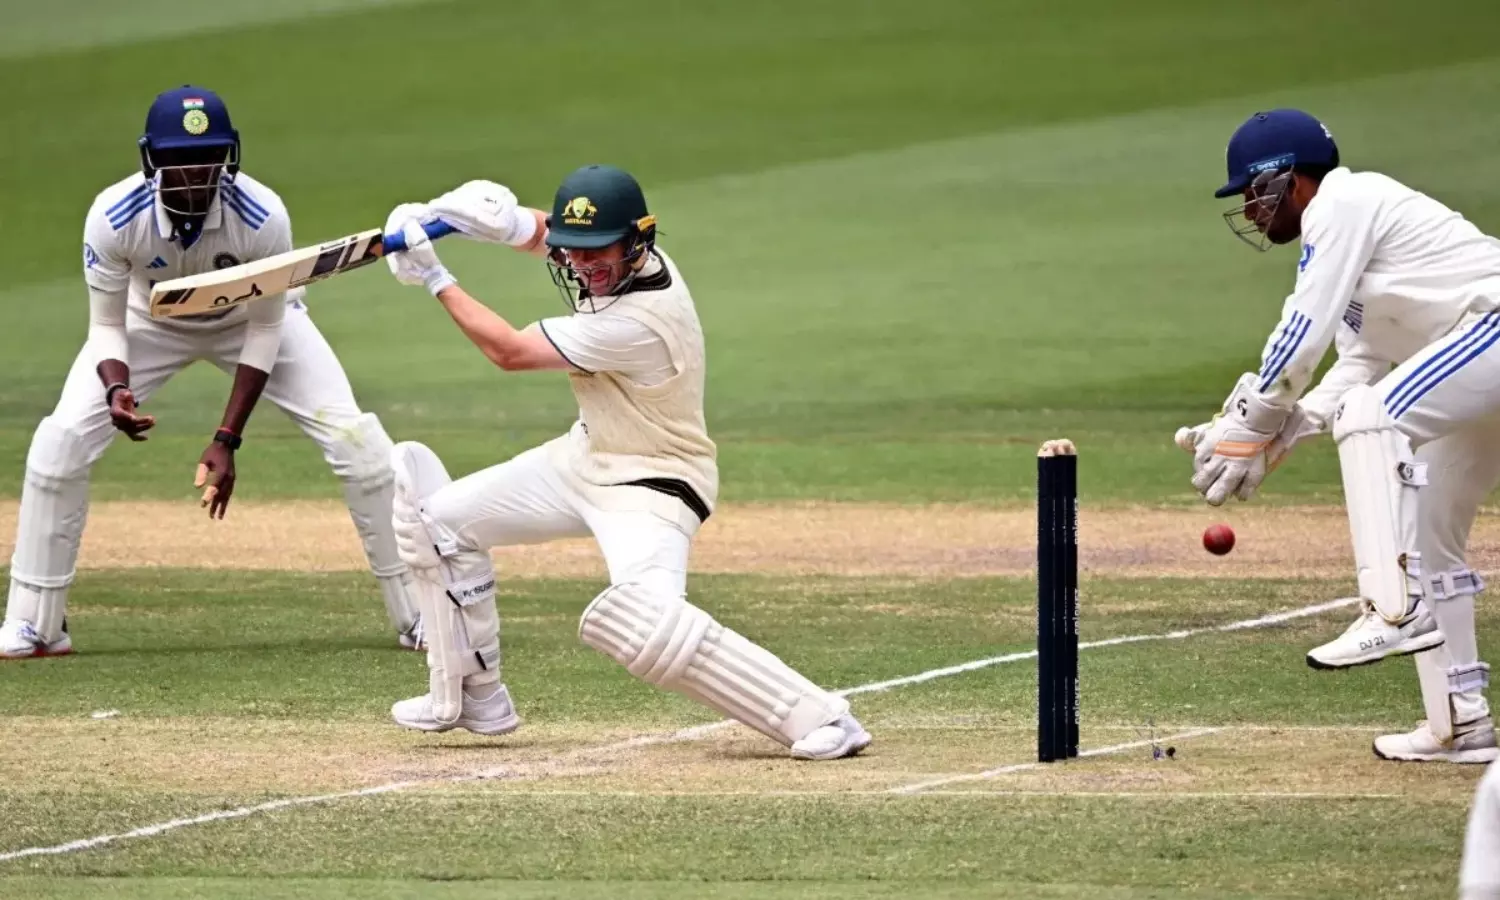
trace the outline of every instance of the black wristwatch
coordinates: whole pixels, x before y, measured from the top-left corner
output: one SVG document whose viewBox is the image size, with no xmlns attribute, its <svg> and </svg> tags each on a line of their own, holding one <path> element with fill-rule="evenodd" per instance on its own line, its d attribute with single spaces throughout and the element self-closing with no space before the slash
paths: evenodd
<svg viewBox="0 0 1500 900">
<path fill-rule="evenodd" d="M 235 451 L 239 449 L 242 443 L 241 437 L 226 429 L 221 428 L 217 430 L 212 441 L 227 445 L 231 451 Z"/>
</svg>

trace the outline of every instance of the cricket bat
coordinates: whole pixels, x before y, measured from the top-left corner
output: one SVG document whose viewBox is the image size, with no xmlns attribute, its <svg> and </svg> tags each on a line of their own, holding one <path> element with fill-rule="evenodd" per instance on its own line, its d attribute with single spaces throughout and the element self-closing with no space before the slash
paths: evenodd
<svg viewBox="0 0 1500 900">
<path fill-rule="evenodd" d="M 263 297 L 277 294 L 373 263 L 386 254 L 407 249 L 402 234 L 385 235 L 380 228 L 350 235 L 312 247 L 301 248 L 236 266 L 160 282 L 153 286 L 150 295 L 150 315 L 154 318 L 168 318 L 218 312 Z M 439 220 L 422 224 L 424 231 L 434 240 L 456 232 L 456 228 Z"/>
</svg>

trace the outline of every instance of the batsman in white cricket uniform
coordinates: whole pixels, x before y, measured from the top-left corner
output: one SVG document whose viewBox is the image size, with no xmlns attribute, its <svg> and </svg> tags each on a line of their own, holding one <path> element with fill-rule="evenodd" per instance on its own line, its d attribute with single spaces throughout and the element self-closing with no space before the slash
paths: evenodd
<svg viewBox="0 0 1500 900">
<path fill-rule="evenodd" d="M 716 446 L 707 434 L 704 416 L 705 346 L 693 299 L 675 263 L 655 245 L 655 223 L 637 181 L 617 168 L 590 165 L 571 174 L 557 191 L 550 216 L 519 206 L 510 190 L 487 181 L 470 182 L 429 203 L 398 206 L 387 223 L 387 233 L 404 232 L 409 250 L 386 258 L 403 283 L 425 285 L 487 359 L 507 371 L 547 370 L 567 372 L 581 413 L 569 433 L 500 464 L 452 482 L 438 457 L 421 443 L 400 443 L 393 452 L 397 543 L 412 572 L 428 640 L 429 693 L 393 704 L 393 719 L 405 727 L 428 731 L 462 728 L 481 734 L 505 734 L 520 724 L 500 675 L 499 626 L 490 548 L 592 534 L 603 553 L 612 583 L 582 610 L 579 638 L 648 683 L 681 693 L 768 736 L 803 759 L 830 759 L 856 754 L 872 740 L 841 697 L 820 688 L 771 653 L 721 624 L 686 598 L 687 566 L 692 540 L 717 501 Z M 419 222 L 438 217 L 470 237 L 547 255 L 555 280 L 574 312 L 517 329 L 466 293 L 438 259 Z"/>
<path fill-rule="evenodd" d="M 171 376 L 201 358 L 234 375 L 233 387 L 221 425 L 201 458 L 196 481 L 211 516 L 222 518 L 234 487 L 234 455 L 249 417 L 262 392 L 321 446 L 324 457 L 344 486 L 345 498 L 402 645 L 414 649 L 421 643 L 417 611 L 407 589 L 411 575 L 397 553 L 391 522 L 393 475 L 389 462 L 391 442 L 375 415 L 361 412 L 340 363 L 307 314 L 300 290 L 258 299 L 220 313 L 162 321 L 150 319 L 148 301 L 151 283 L 240 264 L 292 250 L 291 223 L 277 193 L 239 170 L 240 140 L 222 100 L 206 88 L 182 87 L 156 97 L 139 143 L 143 169 L 99 193 L 86 218 L 82 260 L 90 307 L 88 338 L 70 371 L 55 409 L 37 427 L 28 453 L 5 618 L 0 630 L 0 657 L 17 658 L 62 655 L 73 649 L 66 625 L 66 601 L 87 513 L 90 470 L 119 431 L 140 442 L 155 420 L 137 409 Z"/>
<path fill-rule="evenodd" d="M 1357 620 L 1339 637 L 1309 652 L 1308 664 L 1321 669 L 1347 668 L 1406 653 L 1415 655 L 1427 720 L 1413 732 L 1377 737 L 1373 748 L 1380 758 L 1481 763 L 1497 758 L 1496 740 L 1485 692 L 1490 667 L 1479 660 L 1473 603 L 1484 582 L 1466 563 L 1466 542 L 1479 505 L 1500 480 L 1500 245 L 1449 207 L 1384 175 L 1344 168 L 1329 130 L 1304 111 L 1281 109 L 1254 115 L 1236 131 L 1227 149 L 1229 180 L 1215 196 L 1245 198 L 1225 215 L 1233 230 L 1258 249 L 1302 239 L 1296 283 L 1264 351 L 1259 372 L 1244 374 L 1213 422 L 1179 432 L 1179 443 L 1195 452 L 1193 485 L 1216 507 L 1232 495 L 1248 500 L 1266 474 L 1300 438 L 1330 430 L 1337 444 L 1362 606 Z M 1303 395 L 1331 342 L 1338 358 L 1315 388 Z"/>
</svg>

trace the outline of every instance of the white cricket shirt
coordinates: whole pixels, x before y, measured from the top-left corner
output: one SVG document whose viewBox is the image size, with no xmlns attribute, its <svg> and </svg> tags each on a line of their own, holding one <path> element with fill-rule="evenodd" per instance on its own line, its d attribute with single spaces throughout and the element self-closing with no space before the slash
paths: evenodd
<svg viewBox="0 0 1500 900">
<path fill-rule="evenodd" d="M 1305 411 L 1326 422 L 1342 393 L 1356 384 L 1375 382 L 1391 368 L 1458 326 L 1465 317 L 1500 307 L 1500 241 L 1486 234 L 1451 208 L 1386 176 L 1340 167 L 1328 173 L 1302 217 L 1302 249 L 1294 292 L 1286 299 L 1280 324 L 1264 347 L 1258 387 L 1271 403 L 1290 407 L 1302 394 L 1331 342 L 1336 344 L 1339 357 L 1318 387 L 1301 399 Z"/>
<path fill-rule="evenodd" d="M 676 373 L 668 345 L 663 337 L 639 319 L 612 311 L 607 307 L 600 312 L 549 318 L 538 323 L 545 336 L 569 363 L 587 373 L 609 372 L 622 375 L 643 386 L 662 384 Z M 641 277 L 648 277 L 661 271 L 662 263 L 654 258 L 642 270 Z"/>
<path fill-rule="evenodd" d="M 274 191 L 242 172 L 233 181 L 223 180 L 195 240 L 178 234 L 150 183 L 138 172 L 101 191 L 86 217 L 83 252 L 84 276 L 91 293 L 91 344 L 101 341 L 100 333 L 120 329 L 119 335 L 104 334 L 102 341 L 122 343 L 126 307 L 139 316 L 149 318 L 149 293 L 153 283 L 228 267 L 292 250 L 291 222 L 284 204 Z M 274 294 L 219 313 L 153 322 L 162 327 L 215 331 L 244 323 L 248 325 L 241 362 L 268 372 L 274 363 L 285 309 L 285 294 Z"/>
</svg>

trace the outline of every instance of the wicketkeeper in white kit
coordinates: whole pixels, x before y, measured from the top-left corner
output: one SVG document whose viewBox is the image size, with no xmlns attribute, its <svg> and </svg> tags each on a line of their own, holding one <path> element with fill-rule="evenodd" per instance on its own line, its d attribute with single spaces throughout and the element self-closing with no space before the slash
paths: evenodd
<svg viewBox="0 0 1500 900">
<path fill-rule="evenodd" d="M 568 434 L 453 482 L 433 450 L 407 441 L 394 449 L 396 533 L 401 554 L 411 568 L 428 641 L 429 693 L 393 704 L 392 717 L 402 726 L 434 733 L 460 727 L 481 734 L 507 734 L 520 724 L 500 674 L 499 622 L 491 548 L 592 534 L 602 551 L 612 583 L 581 610 L 580 639 L 652 685 L 675 691 L 757 730 L 804 759 L 830 759 L 856 754 L 872 741 L 843 698 L 820 688 L 769 652 L 717 622 L 685 596 L 691 540 L 714 508 L 718 487 L 716 447 L 707 434 L 704 415 L 705 345 L 693 300 L 675 263 L 655 245 L 656 226 L 637 181 L 616 167 L 590 166 L 574 171 L 558 189 L 550 215 L 519 206 L 511 190 L 488 181 L 470 182 L 430 202 L 394 209 L 385 232 L 404 232 L 409 250 L 386 257 L 401 282 L 426 287 L 485 356 L 506 371 L 549 370 L 567 372 L 581 415 Z M 543 254 L 573 313 L 517 328 L 466 293 L 439 260 L 419 223 L 438 217 L 469 237 Z"/>
<path fill-rule="evenodd" d="M 82 260 L 90 307 L 88 336 L 69 373 L 55 409 L 37 427 L 28 452 L 5 617 L 0 629 L 0 659 L 64 655 L 74 649 L 66 624 L 66 602 L 87 514 L 90 470 L 118 432 L 142 442 L 155 420 L 138 409 L 156 389 L 189 364 L 204 358 L 234 376 L 221 425 L 201 457 L 195 481 L 210 516 L 222 519 L 235 485 L 235 457 L 246 422 L 262 393 L 292 418 L 321 448 L 326 461 L 343 484 L 345 499 L 402 647 L 421 646 L 416 607 L 408 594 L 409 572 L 397 553 L 391 522 L 393 477 L 389 461 L 391 442 L 375 415 L 360 411 L 342 366 L 309 317 L 299 289 L 251 301 L 221 312 L 160 322 L 149 317 L 148 295 L 154 282 L 233 266 L 292 250 L 290 219 L 278 194 L 240 170 L 240 140 L 222 100 L 210 90 L 189 86 L 162 93 L 152 103 L 139 144 L 142 169 L 99 193 L 86 217 Z"/>
<path fill-rule="evenodd" d="M 1466 543 L 1478 507 L 1500 480 L 1500 245 L 1449 207 L 1384 175 L 1344 168 L 1330 131 L 1304 111 L 1281 109 L 1255 114 L 1236 131 L 1227 148 L 1229 180 L 1215 196 L 1245 198 L 1224 215 L 1233 230 L 1259 250 L 1302 239 L 1296 282 L 1256 373 L 1245 373 L 1212 423 L 1179 431 L 1178 443 L 1195 453 L 1193 484 L 1215 507 L 1232 495 L 1246 500 L 1298 439 L 1329 430 L 1337 444 L 1362 609 L 1343 635 L 1307 653 L 1308 664 L 1321 669 L 1347 668 L 1414 653 L 1427 719 L 1414 732 L 1377 737 L 1373 751 L 1385 759 L 1482 763 L 1497 758 L 1496 738 L 1485 693 L 1490 667 L 1479 660 L 1473 603 L 1484 582 L 1466 563 Z M 1330 342 L 1337 347 L 1338 358 L 1315 389 L 1304 394 Z"/>
</svg>

